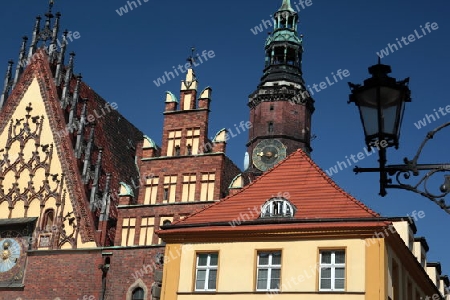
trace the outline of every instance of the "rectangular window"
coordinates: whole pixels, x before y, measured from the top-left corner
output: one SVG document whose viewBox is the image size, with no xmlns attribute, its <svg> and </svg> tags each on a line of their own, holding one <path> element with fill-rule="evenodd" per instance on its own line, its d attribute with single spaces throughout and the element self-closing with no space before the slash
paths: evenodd
<svg viewBox="0 0 450 300">
<path fill-rule="evenodd" d="M 320 276 L 319 280 L 320 284 L 319 290 L 324 291 L 344 291 L 345 287 L 345 250 L 338 250 L 334 251 L 320 251 Z"/>
<path fill-rule="evenodd" d="M 136 222 L 136 218 L 125 218 L 123 219 L 122 228 L 122 238 L 121 245 L 124 246 L 130 246 L 134 245 L 135 229 Z"/>
<path fill-rule="evenodd" d="M 145 191 L 144 204 L 155 204 L 157 199 L 157 194 L 159 179 L 160 178 L 157 177 L 153 178 L 147 178 L 146 180 Z"/>
<path fill-rule="evenodd" d="M 256 289 L 257 291 L 266 290 L 279 290 L 280 286 L 281 264 L 281 251 L 275 251 L 273 252 L 258 252 L 257 263 L 257 278 Z"/>
<path fill-rule="evenodd" d="M 168 202 L 171 203 L 175 202 L 176 198 L 176 186 L 177 176 L 165 176 L 164 179 L 164 186 L 163 200 Z"/>
<path fill-rule="evenodd" d="M 189 128 L 187 129 L 186 138 L 186 155 L 194 155 L 198 154 L 199 146 L 200 128 Z"/>
<path fill-rule="evenodd" d="M 153 236 L 154 230 L 154 217 L 142 217 L 141 222 L 139 240 L 139 245 L 152 245 Z"/>
<path fill-rule="evenodd" d="M 183 176 L 182 193 L 182 197 L 181 201 L 187 202 L 189 201 L 193 201 L 195 198 L 196 177 L 196 174 L 184 174 Z"/>
<path fill-rule="evenodd" d="M 170 131 L 168 135 L 168 141 L 167 156 L 172 156 L 176 155 L 176 150 L 177 146 L 179 148 L 181 144 L 181 139 L 182 131 L 180 130 L 176 130 L 174 131 Z"/>
<path fill-rule="evenodd" d="M 215 177 L 215 173 L 204 173 L 203 175 L 202 173 L 201 184 L 201 191 L 200 200 L 206 200 L 204 201 L 210 200 L 214 200 L 214 191 Z"/>
<path fill-rule="evenodd" d="M 217 272 L 218 264 L 218 253 L 198 253 L 197 256 L 196 264 L 196 268 L 195 291 L 215 291 L 216 289 Z"/>
</svg>

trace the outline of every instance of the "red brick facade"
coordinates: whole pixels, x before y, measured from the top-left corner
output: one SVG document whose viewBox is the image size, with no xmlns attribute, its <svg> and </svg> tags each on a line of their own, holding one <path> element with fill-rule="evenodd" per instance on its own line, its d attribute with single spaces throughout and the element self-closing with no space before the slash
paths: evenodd
<svg viewBox="0 0 450 300">
<path fill-rule="evenodd" d="M 0 281 L 0 300 L 12 300 L 99 299 L 127 299 L 134 288 L 139 287 L 145 290 L 146 299 L 151 299 L 150 295 L 155 284 L 155 270 L 161 270 L 164 266 L 159 262 L 173 259 L 177 254 L 164 254 L 164 247 L 155 232 L 166 218 L 176 220 L 215 202 L 228 195 L 228 188 L 232 179 L 241 172 L 225 154 L 226 143 L 224 139 L 208 140 L 210 89 L 205 89 L 200 99 L 196 99 L 197 90 L 181 90 L 181 98 L 191 95 L 191 106 L 186 110 L 177 110 L 177 102 L 167 102 L 161 148 L 148 139 L 142 140 L 142 133 L 115 111 L 98 118 L 95 126 L 105 130 L 95 134 L 95 145 L 92 149 L 89 167 L 94 166 L 101 151 L 104 157 L 101 162 L 101 173 L 98 183 L 100 190 L 105 189 L 107 173 L 111 175 L 110 190 L 112 201 L 108 220 L 98 220 L 99 215 L 92 212 L 89 216 L 98 221 L 92 226 L 98 248 L 63 250 L 31 250 L 26 253 L 22 284 L 9 285 Z M 51 77 L 51 71 L 46 65 L 47 61 L 43 60 L 31 65 L 22 77 L 25 83 L 19 82 L 18 87 L 25 86 L 32 74 L 37 74 L 40 82 Z M 82 83 L 79 93 L 89 99 L 86 105 L 88 112 L 94 112 L 106 102 Z M 187 173 L 195 177 L 195 192 L 189 201 L 182 201 L 183 193 L 183 178 Z M 159 178 L 156 202 L 146 203 L 146 187 L 147 178 Z M 181 132 L 180 141 L 180 151 L 167 156 L 169 133 L 174 130 Z M 170 203 L 164 199 L 164 180 L 166 176 L 176 177 L 174 200 Z M 82 152 L 79 158 L 68 156 L 76 176 L 80 179 L 86 154 Z M 134 219 L 132 236 L 123 247 L 122 235 L 126 229 L 122 228 L 123 220 Z M 193 128 L 197 129 L 198 147 L 195 152 L 186 148 L 189 144 L 187 135 Z M 10 105 L 20 100 L 21 90 L 14 90 L 13 95 L 9 98 L 2 115 L 10 113 Z M 71 181 L 72 188 L 90 191 L 95 184 L 91 177 L 86 185 L 82 182 Z M 132 145 L 128 140 L 115 137 L 110 132 L 118 132 L 122 129 L 128 131 L 132 138 Z M 73 152 L 76 142 L 75 134 L 69 134 L 65 141 L 68 145 L 67 153 Z M 145 217 L 152 230 L 146 232 L 145 244 L 142 241 L 142 221 Z M 204 197 L 201 191 L 205 189 L 203 177 L 206 173 L 211 178 L 208 182 L 208 197 Z M 79 200 L 84 202 L 83 209 L 89 210 L 89 192 L 85 192 Z M 128 185 L 128 192 L 117 196 L 120 188 L 119 181 Z M 55 96 L 47 101 L 55 107 L 59 106 L 59 101 Z M 86 144 L 89 139 L 89 126 L 84 134 Z M 137 158 L 139 175 L 136 171 L 134 152 Z M 57 111 L 61 116 L 68 111 Z M 41 72 L 33 73 L 35 68 Z M 82 112 L 78 108 L 77 115 Z M 5 125 L 10 120 L 4 120 Z"/>
<path fill-rule="evenodd" d="M 292 103 L 283 98 L 283 101 L 263 102 L 258 103 L 255 107 L 250 107 L 250 121 L 253 125 L 249 132 L 249 138 L 248 151 L 250 155 L 255 147 L 262 139 L 269 138 L 276 138 L 282 142 L 286 147 L 287 155 L 294 152 L 299 148 L 309 148 L 309 143 L 311 135 L 311 117 L 312 113 L 310 108 L 306 105 Z M 272 123 L 272 131 L 269 131 L 269 123 Z"/>
<path fill-rule="evenodd" d="M 231 160 L 226 157 L 225 153 L 219 150 L 225 150 L 225 141 L 211 141 L 208 137 L 209 107 L 210 98 L 204 98 L 200 99 L 192 98 L 190 109 L 182 110 L 183 105 L 178 109 L 177 105 L 166 105 L 161 149 L 152 145 L 150 149 L 141 143 L 137 148 L 138 163 L 141 180 L 137 199 L 127 198 L 130 203 L 121 200 L 120 213 L 118 224 L 122 224 L 124 218 L 135 218 L 136 222 L 134 242 L 137 246 L 141 237 L 141 222 L 142 218 L 154 217 L 154 231 L 158 230 L 165 218 L 169 217 L 177 220 L 228 195 L 228 188 L 232 180 L 240 171 Z M 186 174 L 195 176 L 195 193 L 193 199 L 182 201 L 183 185 L 183 178 Z M 199 129 L 199 145 L 197 154 L 188 154 L 187 143 L 187 132 L 193 128 Z M 179 153 L 168 156 L 169 146 L 169 134 L 173 131 L 181 131 Z M 204 188 L 202 179 L 205 174 L 214 174 L 214 180 L 213 195 L 206 199 L 202 198 L 202 192 Z M 176 177 L 176 184 L 174 201 L 169 202 L 165 197 L 165 188 L 164 179 L 170 177 Z M 146 200 L 147 187 L 146 182 L 148 177 L 158 179 L 158 183 L 156 187 L 156 199 L 151 202 Z M 197 90 L 180 90 L 180 96 L 182 103 L 188 94 L 196 98 Z M 122 233 L 123 229 L 118 226 L 115 243 L 117 245 L 122 245 Z M 152 242 L 156 244 L 160 238 L 153 234 Z M 203 107 L 195 109 L 198 105 Z M 173 104 L 177 102 L 167 102 Z"/>
<path fill-rule="evenodd" d="M 147 299 L 150 299 L 151 287 L 154 281 L 154 270 L 160 270 L 163 266 L 155 261 L 164 251 L 164 246 L 155 246 L 151 247 L 127 248 L 116 249 L 112 248 L 85 250 L 32 251 L 28 253 L 27 263 L 24 283 L 24 287 L 11 289 L 5 288 L 0 288 L 0 300 L 53 300 L 58 299 L 63 300 L 94 299 L 101 299 L 103 288 L 103 272 L 100 267 L 105 264 L 107 258 L 109 258 L 109 268 L 106 273 L 105 286 L 105 299 L 126 299 L 125 296 L 137 279 L 141 279 L 148 289 Z M 178 254 L 174 253 L 172 257 Z"/>
</svg>

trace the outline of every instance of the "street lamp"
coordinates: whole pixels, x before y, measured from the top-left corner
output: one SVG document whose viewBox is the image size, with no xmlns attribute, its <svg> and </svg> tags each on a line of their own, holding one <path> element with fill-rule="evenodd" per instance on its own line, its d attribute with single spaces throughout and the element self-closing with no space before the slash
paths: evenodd
<svg viewBox="0 0 450 300">
<path fill-rule="evenodd" d="M 393 188 L 410 190 L 428 198 L 439 205 L 443 209 L 450 214 L 450 207 L 445 204 L 444 197 L 450 193 L 450 175 L 446 175 L 439 194 L 435 194 L 429 191 L 427 185 L 428 179 L 437 172 L 445 172 L 450 171 L 450 164 L 418 164 L 417 162 L 423 148 L 428 140 L 432 139 L 437 132 L 450 125 L 450 121 L 429 132 L 419 148 L 413 160 L 404 159 L 404 164 L 396 165 L 387 165 L 386 151 L 389 146 L 398 149 L 399 144 L 400 130 L 406 102 L 411 102 L 410 91 L 408 86 L 409 78 L 399 81 L 387 75 L 391 72 L 391 67 L 383 64 L 378 59 L 378 64 L 369 67 L 369 73 L 373 76 L 365 80 L 363 85 L 350 83 L 351 92 L 348 103 L 354 103 L 358 107 L 364 131 L 366 144 L 369 149 L 375 147 L 379 148 L 379 168 L 353 168 L 356 174 L 364 172 L 380 172 L 380 195 L 384 197 L 387 193 L 385 188 Z M 409 179 L 411 175 L 419 176 L 419 171 L 428 171 L 425 175 L 416 185 L 404 184 L 401 179 Z M 396 183 L 392 183 L 391 177 L 395 177 Z"/>
</svg>

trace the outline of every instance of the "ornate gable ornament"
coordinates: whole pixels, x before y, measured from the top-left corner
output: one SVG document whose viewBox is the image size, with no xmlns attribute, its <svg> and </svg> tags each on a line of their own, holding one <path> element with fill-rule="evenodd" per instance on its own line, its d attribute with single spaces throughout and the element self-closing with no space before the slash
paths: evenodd
<svg viewBox="0 0 450 300">
<path fill-rule="evenodd" d="M 59 174 L 59 181 L 64 173 L 65 182 L 71 183 L 66 185 L 67 189 L 67 195 L 74 210 L 71 218 L 76 215 L 79 237 L 83 243 L 94 242 L 98 242 L 95 233 L 93 216 L 90 214 L 89 209 L 86 205 L 87 200 L 85 188 L 79 174 L 77 163 L 73 152 L 73 146 L 67 134 L 57 134 L 67 132 L 67 128 L 63 113 L 61 109 L 57 91 L 53 81 L 52 74 L 45 55 L 39 55 L 25 70 L 15 88 L 2 108 L 0 112 L 0 132 L 6 132 L 13 116 L 21 101 L 26 95 L 33 83 L 35 79 L 39 85 L 40 95 L 41 96 L 45 107 L 45 111 L 48 115 L 48 122 L 53 133 L 53 148 L 54 152 L 59 158 L 61 165 L 63 174 Z M 0 152 L 0 160 L 2 155 Z"/>
<path fill-rule="evenodd" d="M 34 235 L 39 238 L 33 243 L 32 248 L 45 247 L 52 249 L 59 249 L 67 243 L 76 248 L 76 241 L 79 231 L 78 221 L 73 216 L 73 211 L 67 211 L 66 202 L 67 192 L 64 188 L 65 174 L 51 173 L 51 168 L 53 157 L 54 149 L 52 144 L 41 144 L 41 138 L 44 116 L 31 115 L 33 108 L 30 102 L 26 108 L 25 118 L 10 120 L 6 145 L 0 152 L 0 204 L 7 200 L 10 218 L 18 202 L 23 201 L 24 217 L 26 217 L 31 203 L 35 201 L 39 201 L 40 213 L 40 220 L 44 215 L 44 209 L 48 201 L 54 200 L 56 206 L 54 220 L 50 229 L 37 226 Z M 30 145 L 35 148 L 30 155 Z M 72 228 L 67 228 L 66 222 Z M 11 186 L 5 186 L 6 183 L 11 184 Z M 43 179 L 38 177 L 44 175 Z M 23 185 L 25 179 L 27 184 Z"/>
</svg>

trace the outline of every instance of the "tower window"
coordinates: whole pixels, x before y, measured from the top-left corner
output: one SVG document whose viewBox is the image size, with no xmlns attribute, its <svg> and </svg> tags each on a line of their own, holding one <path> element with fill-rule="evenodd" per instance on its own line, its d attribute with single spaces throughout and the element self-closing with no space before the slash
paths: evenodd
<svg viewBox="0 0 450 300">
<path fill-rule="evenodd" d="M 214 200 L 214 194 L 215 178 L 215 174 L 216 173 L 213 172 L 209 173 L 203 173 L 201 179 L 201 183 L 200 200 L 206 200 L 206 201 L 210 200 Z"/>
<path fill-rule="evenodd" d="M 270 111 L 273 111 L 274 109 L 274 105 L 270 105 Z"/>
<path fill-rule="evenodd" d="M 164 177 L 163 194 L 163 200 L 168 202 L 171 203 L 175 202 L 176 198 L 176 190 L 177 176 L 166 176 Z"/>
<path fill-rule="evenodd" d="M 142 217 L 141 222 L 139 236 L 139 245 L 151 245 L 152 243 L 153 236 L 154 230 L 154 217 Z"/>
<path fill-rule="evenodd" d="M 274 129 L 274 127 L 273 122 L 269 122 L 268 125 L 268 133 L 273 133 Z"/>
<path fill-rule="evenodd" d="M 190 151 L 188 155 L 194 155 L 198 154 L 198 152 L 200 145 L 200 128 L 196 127 L 198 128 L 188 128 L 186 134 L 186 144 L 187 151 Z"/>
<path fill-rule="evenodd" d="M 298 55 L 296 49 L 289 47 L 287 48 L 286 61 L 287 59 L 286 63 L 289 65 L 291 65 L 295 66 L 298 60 Z"/>
<path fill-rule="evenodd" d="M 159 178 L 157 177 L 146 178 L 145 193 L 144 200 L 144 204 L 154 204 L 156 203 Z"/>
<path fill-rule="evenodd" d="M 184 174 L 183 176 L 182 191 L 181 201 L 194 201 L 195 197 L 195 193 L 196 183 L 197 182 L 196 178 L 196 174 L 192 174 Z"/>
<path fill-rule="evenodd" d="M 135 232 L 136 222 L 136 218 L 125 218 L 123 219 L 122 228 L 122 238 L 121 245 L 124 246 L 130 246 L 134 245 Z"/>
<path fill-rule="evenodd" d="M 285 48 L 283 47 L 276 47 L 274 50 L 273 60 L 273 64 L 276 65 L 285 63 L 284 62 L 284 56 Z"/>
<path fill-rule="evenodd" d="M 170 131 L 168 137 L 168 143 L 167 156 L 172 156 L 177 155 L 177 147 L 179 148 L 181 144 L 181 140 L 182 132 L 181 130 L 176 130 L 174 131 Z"/>
</svg>

